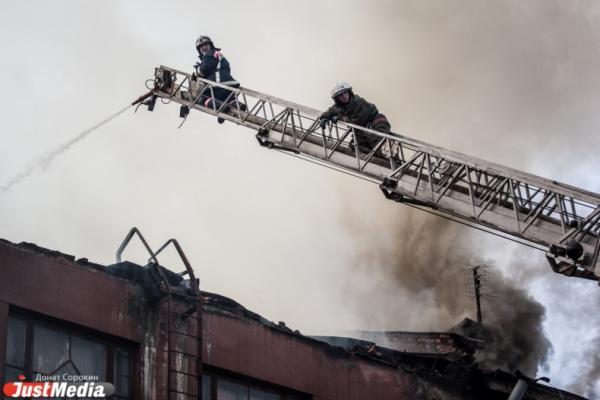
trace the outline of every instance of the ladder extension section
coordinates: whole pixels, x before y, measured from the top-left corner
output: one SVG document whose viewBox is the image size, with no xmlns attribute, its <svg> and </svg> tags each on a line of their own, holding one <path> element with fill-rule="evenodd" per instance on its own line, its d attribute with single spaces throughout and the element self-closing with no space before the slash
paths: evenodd
<svg viewBox="0 0 600 400">
<path fill-rule="evenodd" d="M 330 123 L 323 129 L 319 125 L 320 111 L 245 88 L 235 89 L 170 68 L 162 66 L 155 70 L 153 95 L 181 104 L 181 116 L 186 117 L 189 110 L 194 109 L 222 118 L 257 131 L 257 140 L 265 147 L 292 152 L 301 157 L 360 177 L 378 183 L 386 198 L 433 209 L 437 212 L 536 244 L 546 250 L 546 256 L 554 271 L 569 276 L 598 280 L 600 273 L 600 195 L 595 193 L 431 145 L 402 135 L 383 133 L 344 122 Z M 211 108 L 203 107 L 204 99 L 213 96 L 215 88 L 224 88 L 232 91 L 228 102 L 211 102 Z M 369 134 L 380 139 L 373 149 L 366 152 L 355 146 L 357 135 Z"/>
</svg>

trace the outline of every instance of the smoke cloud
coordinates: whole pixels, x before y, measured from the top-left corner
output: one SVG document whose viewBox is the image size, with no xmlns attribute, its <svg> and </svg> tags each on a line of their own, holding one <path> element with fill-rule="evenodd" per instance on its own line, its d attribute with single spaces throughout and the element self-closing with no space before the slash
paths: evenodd
<svg viewBox="0 0 600 400">
<path fill-rule="evenodd" d="M 581 366 L 581 375 L 577 382 L 568 388 L 576 393 L 580 393 L 585 396 L 593 396 L 600 382 L 600 355 L 597 350 L 600 349 L 600 336 L 596 336 L 593 340 L 586 344 L 587 353 L 588 355 Z"/>
<path fill-rule="evenodd" d="M 477 357 L 483 367 L 492 369 L 499 368 L 503 370 L 512 372 L 518 369 L 530 376 L 536 376 L 539 366 L 545 366 L 552 349 L 552 346 L 544 331 L 543 327 L 546 311 L 544 306 L 527 294 L 526 290 L 515 286 L 515 283 L 501 276 L 497 276 L 489 281 L 489 290 L 494 299 L 484 303 L 486 308 L 486 318 L 483 322 L 484 327 L 488 329 L 489 343 L 478 353 Z"/>
<path fill-rule="evenodd" d="M 348 227 L 355 233 L 358 246 L 356 251 L 355 268 L 362 281 L 369 278 L 371 287 L 368 292 L 376 293 L 368 303 L 355 302 L 367 325 L 375 329 L 389 329 L 406 330 L 413 329 L 442 331 L 458 324 L 465 317 L 475 318 L 475 301 L 465 295 L 465 269 L 470 264 L 481 262 L 489 266 L 494 264 L 482 258 L 482 252 L 472 231 L 452 221 L 418 212 L 410 212 L 405 208 L 402 213 L 392 211 L 380 216 L 384 222 L 375 230 L 361 230 L 352 224 Z M 512 371 L 518 369 L 533 376 L 546 361 L 552 348 L 542 326 L 545 316 L 545 308 L 525 291 L 497 272 L 484 282 L 484 292 L 490 295 L 482 301 L 484 327 L 472 329 L 455 328 L 462 333 L 488 341 L 483 351 L 478 352 L 477 359 L 484 368 Z"/>
</svg>

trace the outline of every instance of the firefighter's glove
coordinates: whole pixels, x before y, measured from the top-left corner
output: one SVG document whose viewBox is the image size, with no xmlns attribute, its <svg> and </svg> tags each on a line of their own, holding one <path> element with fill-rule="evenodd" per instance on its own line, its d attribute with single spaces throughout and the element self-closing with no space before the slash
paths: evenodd
<svg viewBox="0 0 600 400">
<path fill-rule="evenodd" d="M 334 124 L 336 124 L 337 123 L 339 118 L 337 117 L 339 116 L 335 115 L 331 117 L 330 121 Z"/>
<path fill-rule="evenodd" d="M 197 65 L 195 66 L 195 70 L 192 74 L 193 77 L 196 78 L 204 78 L 204 77 L 199 68 L 199 65 Z"/>
<path fill-rule="evenodd" d="M 319 124 L 321 128 L 321 129 L 325 129 L 326 125 L 327 125 L 328 119 L 326 118 L 321 118 L 319 122 Z"/>
</svg>

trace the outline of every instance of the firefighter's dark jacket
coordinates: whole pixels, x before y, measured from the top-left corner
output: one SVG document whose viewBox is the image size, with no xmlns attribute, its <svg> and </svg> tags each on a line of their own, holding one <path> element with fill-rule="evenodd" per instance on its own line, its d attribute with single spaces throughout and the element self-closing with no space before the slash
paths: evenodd
<svg viewBox="0 0 600 400">
<path fill-rule="evenodd" d="M 352 94 L 351 98 L 347 104 L 343 105 L 337 103 L 332 106 L 325 112 L 321 115 L 321 119 L 325 119 L 330 120 L 333 116 L 337 116 L 342 121 L 365 127 L 372 123 L 379 113 L 377 107 L 373 104 L 367 101 L 358 95 Z"/>
<path fill-rule="evenodd" d="M 200 73 L 203 78 L 221 83 L 230 86 L 236 86 L 238 83 L 231 74 L 230 69 L 230 65 L 228 61 L 221 53 L 220 49 L 216 49 L 216 48 L 206 53 L 202 56 L 199 56 L 200 62 L 196 63 L 195 66 L 196 71 Z"/>
</svg>

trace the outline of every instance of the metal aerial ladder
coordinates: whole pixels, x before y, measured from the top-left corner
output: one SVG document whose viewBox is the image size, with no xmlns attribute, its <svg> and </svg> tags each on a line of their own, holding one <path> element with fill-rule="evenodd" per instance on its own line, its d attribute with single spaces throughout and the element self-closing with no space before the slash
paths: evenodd
<svg viewBox="0 0 600 400">
<path fill-rule="evenodd" d="M 163 318 L 163 330 L 165 335 L 162 359 L 166 358 L 165 362 L 166 366 L 165 386 L 164 390 L 167 394 L 166 400 L 176 400 L 202 399 L 202 374 L 203 370 L 202 357 L 202 304 L 199 283 L 187 258 L 177 240 L 169 239 L 155 253 L 137 228 L 133 227 L 128 233 L 116 253 L 117 264 L 122 261 L 122 254 L 135 234 L 137 235 L 150 257 L 145 267 L 153 280 L 158 283 L 159 299 L 155 304 Z M 174 246 L 186 269 L 178 274 L 167 270 L 159 264 L 157 256 L 170 245 Z M 188 277 L 189 286 L 183 288 L 181 284 L 184 276 Z"/>
<path fill-rule="evenodd" d="M 494 233 L 521 241 L 544 251 L 553 270 L 564 275 L 596 280 L 600 278 L 600 195 L 595 193 L 438 147 L 401 135 L 383 133 L 344 122 L 329 123 L 322 129 L 319 123 L 320 111 L 246 88 L 236 89 L 161 65 L 156 69 L 152 89 L 133 104 L 146 104 L 151 111 L 158 97 L 164 102 L 172 101 L 181 105 L 180 116 L 186 119 L 190 109 L 199 110 L 257 131 L 256 137 L 260 145 L 290 153 L 307 160 L 377 183 L 386 198 L 445 216 Z M 226 102 L 212 102 L 212 108 L 203 107 L 204 99 L 213 96 L 214 88 L 230 89 L 231 94 Z M 355 146 L 357 134 L 375 136 L 380 139 L 372 149 L 366 152 Z"/>
</svg>

